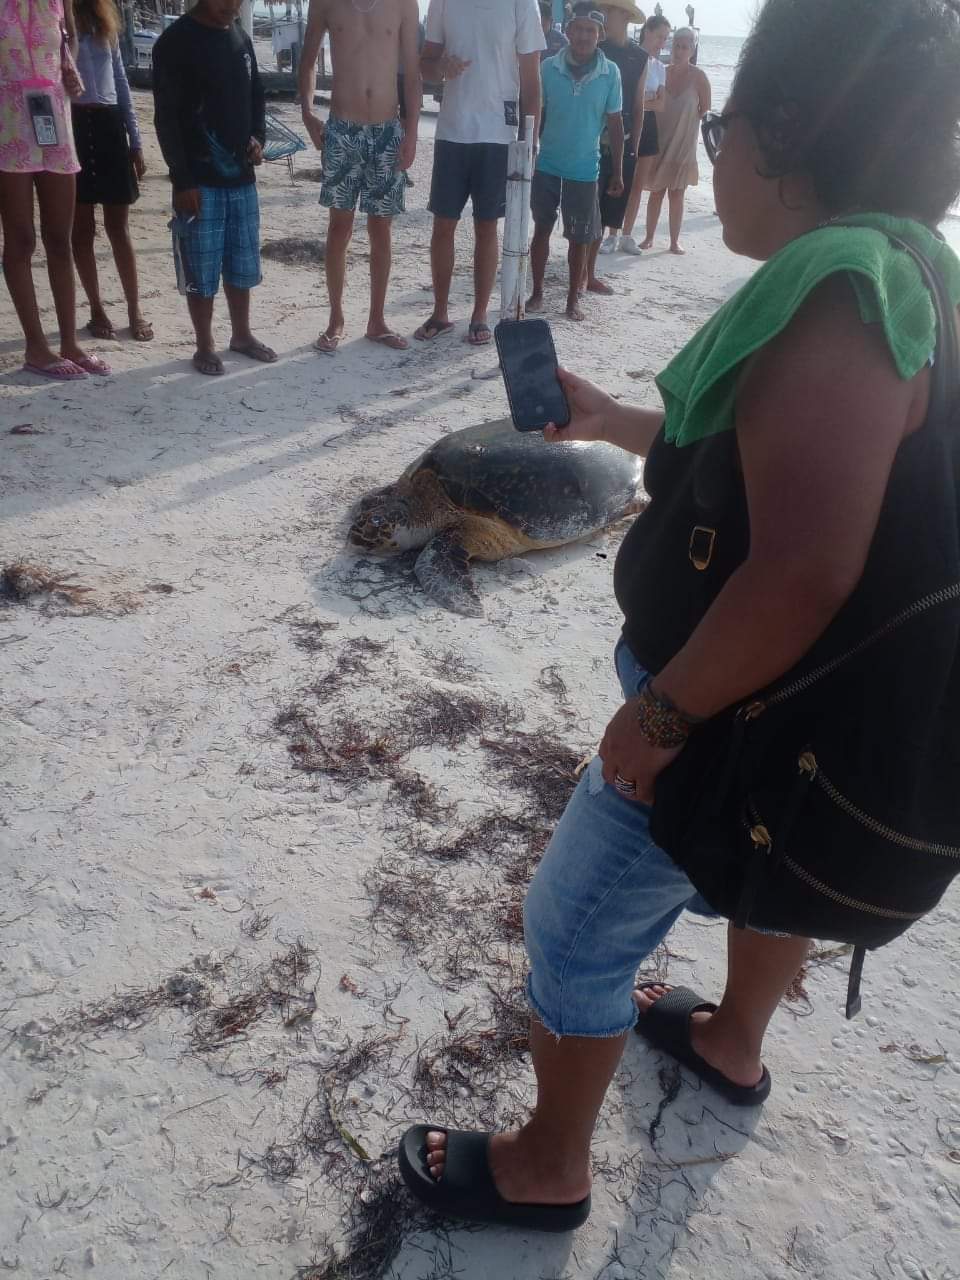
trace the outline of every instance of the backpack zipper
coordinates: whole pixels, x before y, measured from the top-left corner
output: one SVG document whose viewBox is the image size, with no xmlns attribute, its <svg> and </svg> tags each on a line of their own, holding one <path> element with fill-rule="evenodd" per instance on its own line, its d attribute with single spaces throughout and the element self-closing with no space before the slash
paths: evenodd
<svg viewBox="0 0 960 1280">
<path fill-rule="evenodd" d="M 926 841 L 903 834 L 865 813 L 835 787 L 831 781 L 824 775 L 812 753 L 806 752 L 800 758 L 800 767 L 811 773 L 812 778 L 833 803 L 849 817 L 874 834 L 881 837 L 888 842 L 913 851 L 951 858 L 960 858 L 960 847 Z"/>
</svg>

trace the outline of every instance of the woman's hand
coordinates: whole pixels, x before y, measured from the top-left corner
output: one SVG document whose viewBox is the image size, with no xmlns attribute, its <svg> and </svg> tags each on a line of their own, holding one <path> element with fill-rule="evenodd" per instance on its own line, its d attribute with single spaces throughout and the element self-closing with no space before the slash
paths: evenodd
<svg viewBox="0 0 960 1280">
<path fill-rule="evenodd" d="M 562 429 L 551 423 L 544 430 L 544 439 L 553 442 L 576 441 L 601 441 L 607 439 L 606 428 L 609 421 L 617 412 L 618 407 L 613 398 L 589 381 L 560 368 L 556 374 L 566 394 L 571 413 L 570 424 Z"/>
<path fill-rule="evenodd" d="M 625 703 L 609 722 L 599 748 L 599 754 L 603 763 L 603 779 L 627 799 L 649 805 L 653 803 L 656 777 L 680 754 L 682 747 L 667 749 L 652 746 L 642 734 L 637 719 L 637 698 L 632 698 Z M 635 785 L 635 792 L 627 790 L 630 783 Z"/>
<path fill-rule="evenodd" d="M 147 171 L 147 167 L 141 150 L 136 150 L 131 153 L 131 158 L 135 174 L 139 182 L 142 181 Z"/>
</svg>

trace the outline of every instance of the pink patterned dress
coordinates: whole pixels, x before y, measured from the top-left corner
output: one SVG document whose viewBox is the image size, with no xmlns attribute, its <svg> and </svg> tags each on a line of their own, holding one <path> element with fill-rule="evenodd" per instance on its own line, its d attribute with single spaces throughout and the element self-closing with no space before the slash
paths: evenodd
<svg viewBox="0 0 960 1280">
<path fill-rule="evenodd" d="M 69 104 L 61 79 L 61 30 L 63 23 L 63 0 L 0 0 L 0 172 L 13 173 L 49 172 L 74 175 L 79 169 L 74 144 Z M 51 101 L 56 124 L 58 144 L 44 147 L 38 145 L 24 95 L 33 90 L 47 94 Z"/>
</svg>

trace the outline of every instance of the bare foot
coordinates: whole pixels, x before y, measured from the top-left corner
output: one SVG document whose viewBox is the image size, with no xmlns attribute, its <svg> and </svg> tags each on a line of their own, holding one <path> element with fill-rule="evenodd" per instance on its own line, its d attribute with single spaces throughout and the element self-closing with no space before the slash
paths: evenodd
<svg viewBox="0 0 960 1280">
<path fill-rule="evenodd" d="M 653 238 L 649 237 L 641 241 L 640 248 L 643 250 L 647 250 L 653 247 L 654 243 Z"/>
<path fill-rule="evenodd" d="M 746 1086 L 755 1086 L 764 1075 L 761 1060 L 745 1051 L 741 1037 L 726 1028 L 722 1021 L 716 1022 L 713 1014 L 707 1011 L 697 1011 L 690 1016 L 690 1036 L 692 1046 L 701 1057 L 733 1083 Z M 667 986 L 656 985 L 633 991 L 633 999 L 642 1015 L 647 1014 L 657 1001 L 671 989 Z"/>
<path fill-rule="evenodd" d="M 684 256 L 686 252 L 679 242 L 673 242 L 670 246 L 670 253 L 680 256 Z"/>
<path fill-rule="evenodd" d="M 489 1163 L 496 1187 L 502 1197 L 508 1202 L 563 1205 L 577 1203 L 588 1195 L 592 1184 L 587 1156 L 579 1169 L 564 1169 L 558 1163 L 555 1150 L 539 1151 L 525 1129 L 496 1135 L 491 1138 L 489 1150 Z M 427 1162 L 433 1178 L 442 1178 L 445 1161 L 446 1133 L 435 1131 L 427 1135 Z"/>
<path fill-rule="evenodd" d="M 579 322 L 585 319 L 584 313 L 578 305 L 569 303 L 564 316 L 569 320 Z"/>
<path fill-rule="evenodd" d="M 615 290 L 603 280 L 598 277 L 588 281 L 586 287 L 588 291 L 606 296 L 610 296 L 614 294 Z"/>
<path fill-rule="evenodd" d="M 542 292 L 534 292 L 527 301 L 525 305 L 525 311 L 533 313 L 537 313 L 543 310 L 543 297 Z"/>
</svg>

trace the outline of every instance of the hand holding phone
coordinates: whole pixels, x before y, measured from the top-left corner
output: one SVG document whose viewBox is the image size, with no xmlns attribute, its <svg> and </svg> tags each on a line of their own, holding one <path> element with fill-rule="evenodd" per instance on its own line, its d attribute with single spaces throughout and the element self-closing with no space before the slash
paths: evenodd
<svg viewBox="0 0 960 1280">
<path fill-rule="evenodd" d="M 542 431 L 549 423 L 564 428 L 570 420 L 570 411 L 564 390 L 558 378 L 558 361 L 549 325 L 542 319 L 502 320 L 495 326 L 494 335 L 514 426 L 521 431 Z"/>
</svg>

